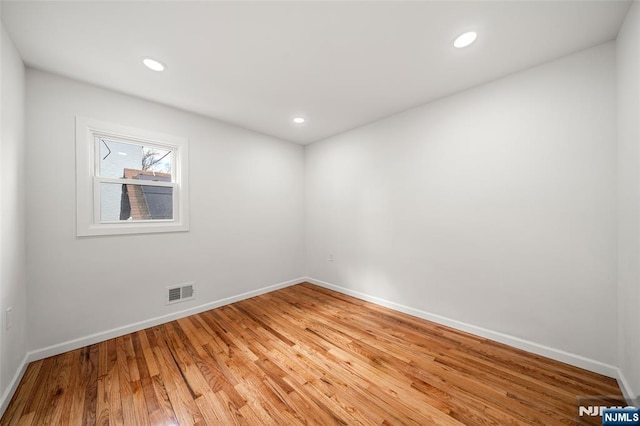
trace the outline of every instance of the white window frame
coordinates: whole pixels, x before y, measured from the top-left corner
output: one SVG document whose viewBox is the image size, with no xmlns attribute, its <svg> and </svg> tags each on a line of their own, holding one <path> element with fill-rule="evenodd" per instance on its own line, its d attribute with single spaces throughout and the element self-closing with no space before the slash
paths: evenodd
<svg viewBox="0 0 640 426">
<path fill-rule="evenodd" d="M 188 179 L 188 140 L 184 138 L 111 123 L 84 117 L 76 116 L 76 233 L 78 237 L 105 235 L 175 232 L 189 231 L 189 221 L 188 208 L 189 202 Z M 110 138 L 125 142 L 167 149 L 173 151 L 172 176 L 171 182 L 165 182 L 99 177 L 99 150 L 96 146 L 96 138 L 106 139 Z M 165 186 L 173 188 L 173 219 L 154 220 L 102 221 L 100 215 L 100 183 L 134 184 L 138 185 Z"/>
</svg>

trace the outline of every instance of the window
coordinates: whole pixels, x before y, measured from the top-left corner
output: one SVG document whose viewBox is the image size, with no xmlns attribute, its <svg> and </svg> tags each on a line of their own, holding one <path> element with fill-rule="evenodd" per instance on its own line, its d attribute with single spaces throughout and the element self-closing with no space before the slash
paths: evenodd
<svg viewBox="0 0 640 426">
<path fill-rule="evenodd" d="M 183 231 L 188 231 L 188 206 L 187 143 L 186 139 L 98 121 L 76 116 L 77 236 L 83 236 Z"/>
</svg>

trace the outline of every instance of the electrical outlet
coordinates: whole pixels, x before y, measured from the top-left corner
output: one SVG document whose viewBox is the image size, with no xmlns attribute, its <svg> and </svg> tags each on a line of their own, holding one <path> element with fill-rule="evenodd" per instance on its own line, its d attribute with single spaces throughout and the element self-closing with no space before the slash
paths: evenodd
<svg viewBox="0 0 640 426">
<path fill-rule="evenodd" d="M 331 252 L 328 256 L 328 260 L 329 262 L 333 262 L 334 260 L 334 256 Z"/>
<path fill-rule="evenodd" d="M 11 329 L 12 325 L 12 307 L 8 307 L 6 311 L 6 323 L 5 321 L 6 330 L 7 330 Z"/>
</svg>

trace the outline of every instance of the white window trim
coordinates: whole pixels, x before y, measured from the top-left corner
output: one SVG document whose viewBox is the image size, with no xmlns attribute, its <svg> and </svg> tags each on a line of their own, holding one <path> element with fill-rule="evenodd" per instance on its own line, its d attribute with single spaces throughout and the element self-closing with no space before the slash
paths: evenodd
<svg viewBox="0 0 640 426">
<path fill-rule="evenodd" d="M 184 138 L 106 122 L 84 117 L 76 116 L 76 233 L 77 237 L 109 235 L 189 231 L 189 219 L 188 210 L 189 202 L 188 179 L 188 140 Z M 174 151 L 174 164 L 172 164 L 173 182 L 152 182 L 154 186 L 173 186 L 173 219 L 167 220 L 100 222 L 99 188 L 100 182 L 131 183 L 138 185 L 150 185 L 144 181 L 98 177 L 96 171 L 96 150 L 94 141 L 96 137 L 117 138 L 169 148 Z"/>
</svg>

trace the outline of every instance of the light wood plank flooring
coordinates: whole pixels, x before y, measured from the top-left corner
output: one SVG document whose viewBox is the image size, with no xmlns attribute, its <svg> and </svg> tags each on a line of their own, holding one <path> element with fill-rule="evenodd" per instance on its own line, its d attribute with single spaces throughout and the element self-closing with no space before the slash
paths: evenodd
<svg viewBox="0 0 640 426">
<path fill-rule="evenodd" d="M 615 380 L 397 312 L 305 283 L 32 363 L 1 421 L 0 425 L 67 425 L 119 424 L 134 425 L 321 424 L 397 424 L 440 425 L 577 424 L 579 396 L 612 395 L 623 401 Z"/>
</svg>

